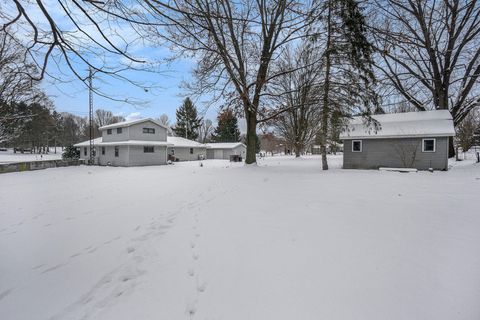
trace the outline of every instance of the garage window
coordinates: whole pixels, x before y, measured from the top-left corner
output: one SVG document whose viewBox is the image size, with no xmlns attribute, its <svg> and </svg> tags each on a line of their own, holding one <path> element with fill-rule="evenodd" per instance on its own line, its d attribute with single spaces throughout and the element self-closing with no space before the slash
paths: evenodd
<svg viewBox="0 0 480 320">
<path fill-rule="evenodd" d="M 362 140 L 353 140 L 352 143 L 352 152 L 362 152 Z"/>
<path fill-rule="evenodd" d="M 119 147 L 117 146 L 115 146 L 115 157 L 119 157 Z"/>
<path fill-rule="evenodd" d="M 87 149 L 88 148 L 84 147 L 84 156 L 87 156 Z"/>
<path fill-rule="evenodd" d="M 422 146 L 422 152 L 435 152 L 436 148 L 436 140 L 434 139 L 423 139 Z"/>
<path fill-rule="evenodd" d="M 175 155 L 175 150 L 173 149 L 171 149 L 171 155 Z"/>
<path fill-rule="evenodd" d="M 101 147 L 102 156 L 103 155 L 105 155 L 105 147 Z"/>
<path fill-rule="evenodd" d="M 154 151 L 154 147 L 152 146 L 144 146 L 144 153 L 153 153 Z"/>
<path fill-rule="evenodd" d="M 193 154 L 193 148 L 190 148 L 190 154 Z"/>
<path fill-rule="evenodd" d="M 112 134 L 112 129 L 107 129 L 107 134 L 110 135 Z"/>
<path fill-rule="evenodd" d="M 117 134 L 121 134 L 122 132 L 122 128 L 117 128 Z"/>
</svg>

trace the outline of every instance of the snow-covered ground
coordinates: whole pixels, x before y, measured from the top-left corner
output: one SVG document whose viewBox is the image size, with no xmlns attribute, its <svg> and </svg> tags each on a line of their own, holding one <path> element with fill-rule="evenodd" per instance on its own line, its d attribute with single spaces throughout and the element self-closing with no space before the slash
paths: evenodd
<svg viewBox="0 0 480 320">
<path fill-rule="evenodd" d="M 178 164 L 170 166 L 123 168 L 81 166 L 0 175 L 0 319 L 70 319 L 129 319 L 226 319 L 231 320 L 334 319 L 394 319 L 480 320 L 480 165 L 462 161 L 448 172 L 403 173 L 339 169 L 342 157 L 331 157 L 332 171 L 321 172 L 319 157 L 300 158 L 278 157 L 262 159 L 258 167 L 213 160 Z"/>
<path fill-rule="evenodd" d="M 49 154 L 37 154 L 25 153 L 23 154 L 19 152 L 15 153 L 14 154 L 13 149 L 7 149 L 7 151 L 0 151 L 0 164 L 5 163 L 26 162 L 31 161 L 52 160 L 56 160 L 61 159 L 62 155 L 62 151 L 61 147 L 57 147 L 56 154 L 54 152 L 54 147 L 49 147 Z"/>
</svg>

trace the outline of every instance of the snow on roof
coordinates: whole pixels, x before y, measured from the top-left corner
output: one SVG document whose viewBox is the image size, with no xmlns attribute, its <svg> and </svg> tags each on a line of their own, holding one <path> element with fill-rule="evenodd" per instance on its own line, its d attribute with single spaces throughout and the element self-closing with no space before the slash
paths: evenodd
<svg viewBox="0 0 480 320">
<path fill-rule="evenodd" d="M 235 148 L 239 146 L 246 146 L 242 143 L 238 142 L 235 142 L 231 143 L 208 143 L 205 145 L 211 149 L 231 149 Z"/>
<path fill-rule="evenodd" d="M 132 125 L 149 121 L 154 123 L 161 127 L 168 129 L 166 126 L 151 118 L 145 118 L 141 119 L 131 120 L 128 121 L 120 122 L 104 126 L 100 127 L 99 130 L 103 130 L 116 128 L 123 127 L 128 127 Z"/>
<path fill-rule="evenodd" d="M 157 141 L 135 140 L 114 141 L 110 142 L 102 142 L 102 137 L 94 139 L 94 145 L 99 146 L 109 146 L 136 145 L 157 146 L 173 146 L 172 144 L 166 141 Z M 77 147 L 84 147 L 89 146 L 89 140 L 75 144 L 74 146 Z"/>
<path fill-rule="evenodd" d="M 448 110 L 436 110 L 430 111 L 400 113 L 390 114 L 374 115 L 371 117 L 379 122 L 380 127 L 376 130 L 373 124 L 368 127 L 362 117 L 353 117 L 349 123 L 340 135 L 340 139 L 371 138 L 388 138 L 411 137 L 428 137 L 451 136 L 455 136 L 455 131 L 451 114 Z"/>
<path fill-rule="evenodd" d="M 90 144 L 90 140 L 88 140 L 81 142 L 73 145 L 76 147 L 78 147 L 89 146 Z M 102 137 L 100 137 L 93 140 L 93 141 L 95 145 L 96 145 L 102 142 Z"/>
<path fill-rule="evenodd" d="M 203 147 L 207 146 L 198 142 L 179 137 L 174 137 L 168 136 L 166 141 L 158 141 L 136 140 L 113 141 L 111 142 L 102 142 L 102 137 L 94 139 L 94 145 L 105 146 L 138 145 L 159 146 L 182 147 L 197 147 L 195 148 Z M 73 145 L 76 147 L 80 147 L 89 146 L 90 142 L 88 140 Z"/>
<path fill-rule="evenodd" d="M 206 147 L 205 145 L 198 142 L 187 139 L 180 137 L 167 136 L 167 142 L 175 147 Z"/>
</svg>

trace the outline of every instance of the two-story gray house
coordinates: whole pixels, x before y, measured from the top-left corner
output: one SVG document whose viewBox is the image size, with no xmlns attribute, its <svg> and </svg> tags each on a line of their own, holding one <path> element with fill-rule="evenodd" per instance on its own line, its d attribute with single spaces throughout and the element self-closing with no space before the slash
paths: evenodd
<svg viewBox="0 0 480 320">
<path fill-rule="evenodd" d="M 194 141 L 177 137 L 167 137 L 167 127 L 154 120 L 149 118 L 122 122 L 100 127 L 102 137 L 94 139 L 94 143 L 95 163 L 101 165 L 124 166 L 135 166 L 158 165 L 166 164 L 168 160 L 168 154 L 173 155 L 179 160 L 196 160 L 206 158 L 206 146 Z M 90 156 L 90 141 L 89 140 L 73 145 L 80 149 L 80 158 L 87 160 Z"/>
<path fill-rule="evenodd" d="M 454 136 L 455 132 L 452 117 L 448 110 L 429 111 L 376 115 L 372 116 L 378 126 L 367 125 L 362 117 L 354 117 L 344 129 L 340 136 L 344 143 L 343 169 L 377 169 L 382 167 L 391 168 L 414 168 L 420 170 L 448 170 L 448 162 L 449 137 Z"/>
</svg>

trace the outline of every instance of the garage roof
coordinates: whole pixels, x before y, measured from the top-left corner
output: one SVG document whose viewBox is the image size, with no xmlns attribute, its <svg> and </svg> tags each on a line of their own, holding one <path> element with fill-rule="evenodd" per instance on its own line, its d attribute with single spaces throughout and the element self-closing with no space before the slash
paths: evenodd
<svg viewBox="0 0 480 320">
<path fill-rule="evenodd" d="M 425 111 L 401 113 L 376 115 L 371 116 L 379 125 L 376 129 L 374 124 L 368 125 L 363 117 L 353 117 L 340 135 L 340 139 L 349 139 L 388 138 L 417 137 L 429 137 L 452 136 L 456 135 L 451 114 L 448 110 L 435 110 L 433 111 Z"/>
</svg>

